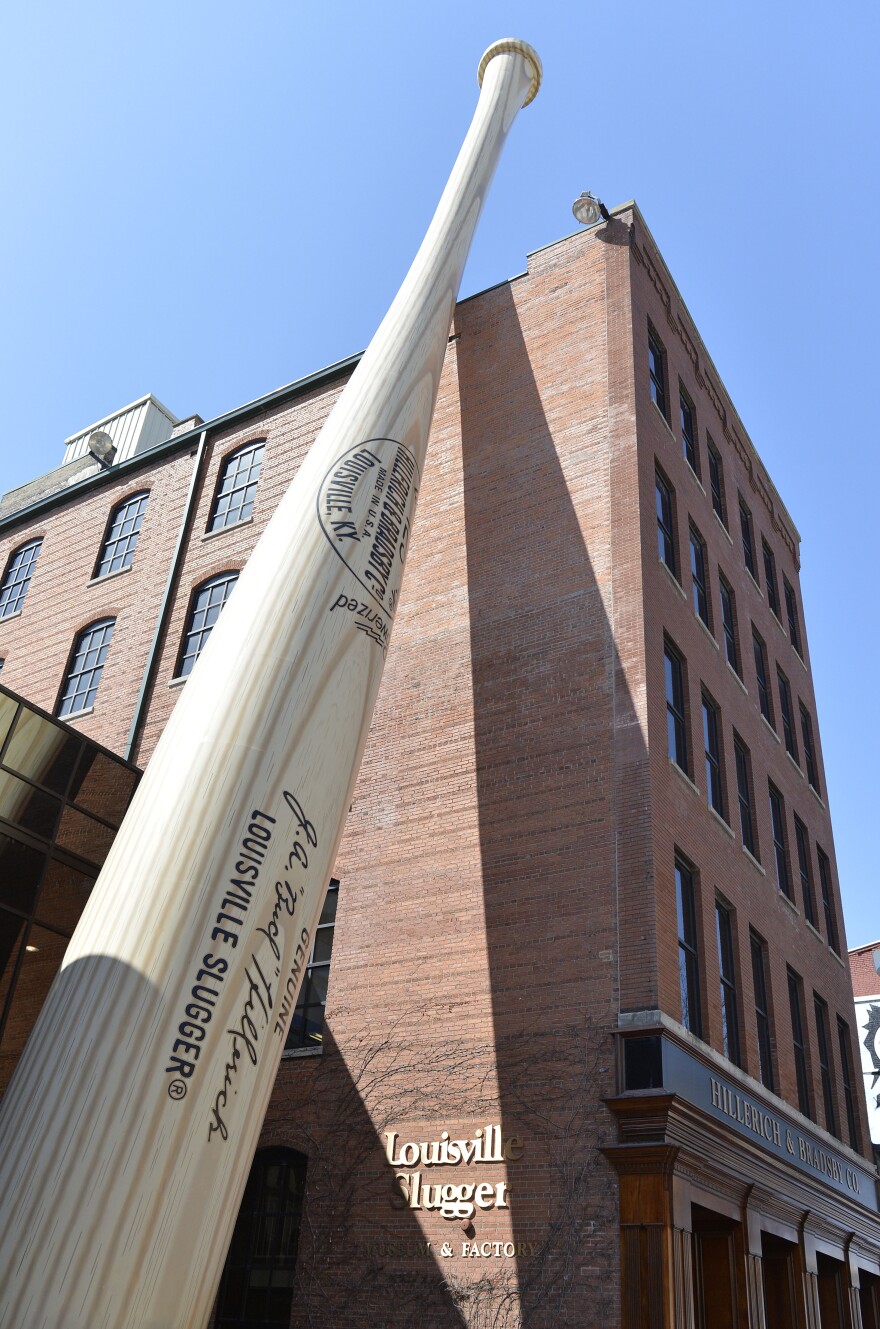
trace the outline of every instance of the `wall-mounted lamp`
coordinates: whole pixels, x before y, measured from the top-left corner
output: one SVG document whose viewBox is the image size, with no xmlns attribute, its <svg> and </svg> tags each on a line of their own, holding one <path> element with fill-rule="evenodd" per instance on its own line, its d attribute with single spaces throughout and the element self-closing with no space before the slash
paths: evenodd
<svg viewBox="0 0 880 1329">
<path fill-rule="evenodd" d="M 89 453 L 97 460 L 102 467 L 109 470 L 116 452 L 115 446 L 111 437 L 105 430 L 95 430 L 89 437 L 87 445 Z"/>
<path fill-rule="evenodd" d="M 583 192 L 572 206 L 572 211 L 575 218 L 579 223 L 585 226 L 592 226 L 601 220 L 610 221 L 610 215 L 604 204 L 590 192 Z"/>
</svg>

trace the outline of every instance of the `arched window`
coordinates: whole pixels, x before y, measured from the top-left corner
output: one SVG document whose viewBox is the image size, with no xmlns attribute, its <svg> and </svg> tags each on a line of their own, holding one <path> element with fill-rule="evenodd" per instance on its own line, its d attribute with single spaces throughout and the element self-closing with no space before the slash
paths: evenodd
<svg viewBox="0 0 880 1329">
<path fill-rule="evenodd" d="M 189 675 L 239 575 L 237 570 L 221 574 L 207 581 L 195 590 L 192 601 L 187 625 L 181 647 L 176 676 L 185 677 Z"/>
<path fill-rule="evenodd" d="M 116 620 L 110 617 L 91 624 L 80 633 L 76 640 L 57 708 L 57 716 L 63 717 L 83 711 L 92 706 L 99 686 Z"/>
<path fill-rule="evenodd" d="M 250 1173 L 235 1226 L 218 1296 L 216 1329 L 289 1329 L 298 1239 L 305 1187 L 307 1158 L 292 1149 L 274 1148 L 258 1151 Z"/>
<path fill-rule="evenodd" d="M 42 543 L 42 539 L 37 539 L 24 545 L 12 554 L 0 589 L 0 619 L 5 619 L 19 612 L 23 603 Z"/>
<path fill-rule="evenodd" d="M 118 505 L 111 515 L 109 526 L 93 576 L 98 578 L 126 569 L 131 566 L 149 496 L 148 490 L 131 496 Z"/>
<path fill-rule="evenodd" d="M 208 526 L 208 531 L 215 531 L 247 520 L 251 515 L 264 453 L 265 441 L 260 440 L 238 450 L 226 458 L 221 469 L 220 477 Z"/>
</svg>

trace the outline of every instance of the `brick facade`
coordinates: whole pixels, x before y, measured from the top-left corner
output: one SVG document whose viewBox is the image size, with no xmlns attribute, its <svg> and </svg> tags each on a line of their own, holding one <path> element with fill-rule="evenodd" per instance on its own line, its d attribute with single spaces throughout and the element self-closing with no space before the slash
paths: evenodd
<svg viewBox="0 0 880 1329">
<path fill-rule="evenodd" d="M 846 1022 L 853 1067 L 860 1065 L 818 725 L 798 583 L 799 536 L 730 403 L 637 209 L 623 208 L 609 222 L 530 255 L 528 273 L 459 304 L 447 356 L 405 582 L 375 718 L 335 872 L 341 883 L 322 1054 L 284 1056 L 261 1142 L 296 1149 L 310 1160 L 291 1324 L 517 1326 L 689 1324 L 704 1291 L 676 1272 L 674 1251 L 709 1249 L 701 1214 L 710 1208 L 752 1235 L 739 1250 L 742 1321 L 758 1324 L 759 1250 L 763 1231 L 796 1247 L 807 1298 L 823 1298 L 824 1258 L 848 1264 L 847 1296 L 868 1324 L 870 1275 L 878 1275 L 876 1209 L 813 1190 L 825 1245 L 798 1230 L 794 1214 L 808 1192 L 793 1171 L 787 1201 L 771 1198 L 787 1175 L 744 1150 L 714 1174 L 709 1117 L 703 1158 L 690 1161 L 688 1201 L 676 1170 L 676 1102 L 632 1093 L 622 1065 L 621 1035 L 670 1040 L 792 1123 L 800 1123 L 786 968 L 801 977 L 813 1136 L 837 1158 L 871 1169 L 865 1106 L 857 1096 L 855 1153 L 849 1149 L 836 1020 Z M 214 574 L 240 569 L 348 377 L 346 365 L 312 381 L 177 438 L 120 473 L 0 524 L 0 562 L 34 534 L 45 540 L 20 618 L 0 623 L 5 682 L 52 709 L 76 631 L 102 616 L 119 620 L 93 712 L 74 722 L 83 732 L 123 751 L 158 621 L 160 635 L 132 758 L 145 764 L 180 692 L 175 666 L 194 590 Z M 522 1142 L 519 1156 L 473 1169 L 473 1180 L 507 1184 L 510 1200 L 463 1222 L 402 1206 L 385 1153 L 387 1131 L 403 1142 L 469 1137 L 494 1122 Z M 252 520 L 206 536 L 220 469 L 231 452 L 260 438 L 267 444 Z M 683 1027 L 674 865 L 678 853 L 694 870 L 702 1041 Z M 122 497 L 149 487 L 150 501 L 132 570 L 89 585 L 109 512 Z M 715 894 L 731 909 L 741 1069 L 725 1064 Z M 749 929 L 766 942 L 775 1094 L 761 1087 Z M 663 643 L 669 640 L 684 662 L 688 772 L 669 761 Z M 723 816 L 708 807 L 700 690 L 709 692 L 720 713 Z M 749 749 L 757 852 L 744 852 L 738 814 L 733 731 Z M 658 560 L 655 472 L 659 468 L 673 492 L 677 578 Z M 827 1135 L 813 994 L 828 1006 L 836 1138 Z M 687 544 L 693 524 L 708 555 L 709 627 L 694 614 Z M 791 899 L 777 886 L 767 780 L 783 799 Z M 718 569 L 736 596 L 740 678 L 725 661 Z M 776 729 L 761 716 L 752 647 L 753 624 L 766 644 Z M 665 350 L 667 419 L 650 397 L 648 325 Z M 695 413 L 700 476 L 684 460 L 678 414 L 679 381 Z M 798 762 L 785 754 L 776 680 L 777 665 L 790 680 Z M 806 831 L 817 926 L 805 919 L 794 816 Z M 706 434 L 723 462 L 727 525 L 713 513 Z M 751 510 L 757 578 L 744 569 L 738 495 Z M 158 617 L 193 478 L 195 488 L 165 620 Z M 761 538 L 775 555 L 780 617 L 769 608 Z M 811 717 L 816 789 L 807 781 L 799 705 Z M 834 951 L 822 902 L 817 845 L 828 858 Z M 788 634 L 783 578 L 796 596 L 801 653 Z M 661 1231 L 655 1288 L 650 1244 Z"/>
</svg>

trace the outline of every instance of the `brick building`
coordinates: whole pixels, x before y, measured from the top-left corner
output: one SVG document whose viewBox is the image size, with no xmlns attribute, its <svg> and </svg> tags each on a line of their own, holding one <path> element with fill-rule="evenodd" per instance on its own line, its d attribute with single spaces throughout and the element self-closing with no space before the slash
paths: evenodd
<svg viewBox="0 0 880 1329">
<path fill-rule="evenodd" d="M 626 204 L 607 222 L 530 255 L 527 273 L 458 304 L 443 377 L 408 568 L 371 736 L 307 980 L 277 1081 L 217 1304 L 216 1324 L 503 1326 L 757 1326 L 768 1329 L 880 1326 L 877 1189 L 864 1102 L 858 1088 L 856 1029 L 798 571 L 800 537 L 737 415 L 637 208 Z M 174 421 L 103 465 L 81 454 L 4 504 L 0 520 L 0 650 L 7 685 L 141 767 L 147 762 L 197 652 L 257 538 L 355 365 L 350 359 L 212 421 Z"/>
</svg>

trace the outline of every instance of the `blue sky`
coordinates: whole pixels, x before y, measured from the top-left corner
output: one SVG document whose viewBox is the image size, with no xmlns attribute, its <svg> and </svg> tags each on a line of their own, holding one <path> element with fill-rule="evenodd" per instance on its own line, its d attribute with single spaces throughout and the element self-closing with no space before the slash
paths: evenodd
<svg viewBox="0 0 880 1329">
<path fill-rule="evenodd" d="M 9 489 L 58 463 L 64 437 L 149 390 L 176 413 L 211 417 L 366 345 L 415 252 L 473 111 L 478 57 L 500 35 L 522 36 L 539 49 L 546 77 L 537 101 L 517 120 L 490 195 L 461 289 L 465 295 L 524 270 L 526 253 L 572 231 L 571 201 L 589 187 L 611 205 L 636 197 L 746 426 L 803 535 L 802 584 L 850 945 L 880 938 L 874 847 L 880 714 L 875 678 L 880 639 L 873 541 L 880 476 L 870 385 L 877 382 L 877 51 L 880 26 L 877 4 L 644 3 L 601 5 L 448 0 L 441 6 L 255 1 L 248 7 L 212 0 L 71 6 L 37 1 L 4 10 L 0 110 L 2 312 L 0 489 Z"/>
</svg>

